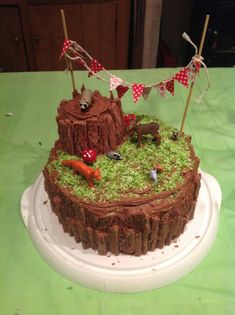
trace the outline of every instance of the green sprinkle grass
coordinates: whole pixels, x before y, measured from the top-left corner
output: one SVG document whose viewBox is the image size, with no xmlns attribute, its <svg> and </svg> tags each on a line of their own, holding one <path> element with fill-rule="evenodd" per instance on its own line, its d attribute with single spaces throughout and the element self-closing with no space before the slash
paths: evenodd
<svg viewBox="0 0 235 315">
<path fill-rule="evenodd" d="M 147 136 L 143 137 L 142 145 L 138 149 L 136 136 L 129 138 L 115 150 L 121 154 L 123 159 L 119 161 L 110 159 L 104 155 L 100 155 L 92 166 L 94 169 L 99 168 L 101 172 L 102 181 L 95 181 L 95 188 L 91 189 L 84 178 L 80 175 L 75 175 L 71 169 L 62 165 L 60 161 L 71 159 L 79 159 L 78 157 L 70 155 L 64 152 L 59 152 L 58 159 L 51 162 L 48 166 L 49 171 L 56 171 L 58 175 L 58 185 L 69 188 L 72 193 L 77 196 L 88 201 L 100 202 L 113 201 L 125 198 L 139 198 L 141 191 L 145 197 L 161 192 L 173 189 L 184 180 L 182 173 L 191 167 L 190 150 L 189 145 L 185 138 L 181 137 L 177 142 L 170 139 L 172 133 L 175 128 L 165 125 L 156 119 L 150 119 L 149 117 L 143 116 L 140 123 L 156 122 L 160 124 L 161 145 L 157 147 L 151 136 Z M 160 164 L 164 170 L 162 173 L 158 173 L 158 181 L 154 182 L 150 180 L 149 174 L 156 164 Z"/>
</svg>

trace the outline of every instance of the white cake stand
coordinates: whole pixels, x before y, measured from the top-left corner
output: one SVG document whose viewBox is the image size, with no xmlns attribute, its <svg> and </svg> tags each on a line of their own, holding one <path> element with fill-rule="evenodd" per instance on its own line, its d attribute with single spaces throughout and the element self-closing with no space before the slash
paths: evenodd
<svg viewBox="0 0 235 315">
<path fill-rule="evenodd" d="M 51 210 L 47 194 L 44 189 L 43 178 L 42 173 L 38 178 L 34 185 L 29 187 L 23 194 L 21 202 L 21 211 L 23 219 L 32 241 L 39 254 L 47 261 L 50 266 L 65 277 L 84 286 L 103 291 L 128 293 L 129 292 L 140 292 L 158 288 L 169 284 L 183 277 L 195 268 L 203 259 L 207 254 L 212 246 L 216 236 L 221 202 L 221 192 L 219 184 L 211 175 L 201 172 L 202 178 L 200 191 L 195 213 L 194 219 L 188 223 L 184 232 L 178 239 L 169 246 L 164 247 L 162 250 L 158 249 L 153 252 L 148 252 L 146 256 L 136 257 L 125 255 L 116 256 L 109 254 L 105 256 L 99 256 L 96 251 L 90 249 L 84 250 L 80 244 L 76 243 L 74 239 L 63 232 L 62 227 L 59 223 L 57 218 Z"/>
</svg>

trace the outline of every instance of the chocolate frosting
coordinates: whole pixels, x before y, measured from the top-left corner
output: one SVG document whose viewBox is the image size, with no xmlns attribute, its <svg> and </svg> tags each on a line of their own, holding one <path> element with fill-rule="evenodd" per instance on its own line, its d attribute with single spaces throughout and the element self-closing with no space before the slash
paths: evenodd
<svg viewBox="0 0 235 315">
<path fill-rule="evenodd" d="M 69 101 L 65 101 L 61 102 L 63 103 L 65 102 L 66 106 L 60 106 L 58 109 L 58 119 L 69 120 L 72 122 L 79 120 L 86 120 L 96 116 L 96 119 L 99 115 L 107 111 L 110 105 L 111 101 L 111 100 L 106 97 L 102 96 L 98 91 L 94 91 L 92 103 L 88 111 L 84 112 L 82 112 L 80 108 L 80 104 L 81 94 L 78 94 L 73 100 Z"/>
<path fill-rule="evenodd" d="M 98 154 L 103 154 L 116 149 L 124 140 L 127 131 L 123 117 L 120 100 L 118 99 L 114 100 L 100 95 L 99 91 L 95 91 L 93 95 L 93 101 L 87 112 L 82 112 L 79 105 L 80 95 L 78 95 L 69 101 L 62 101 L 59 106 L 57 119 L 59 139 L 57 144 L 58 148 L 70 154 L 80 156 L 82 151 L 86 149 L 95 149 Z"/>
<path fill-rule="evenodd" d="M 58 184 L 56 172 L 51 172 L 46 168 L 44 169 L 45 187 L 50 199 L 52 209 L 56 214 L 65 231 L 75 237 L 76 241 L 81 242 L 84 248 L 90 248 L 97 249 L 100 255 L 104 255 L 109 251 L 115 254 L 124 253 L 134 255 L 146 254 L 148 250 L 152 250 L 168 245 L 177 237 L 182 233 L 187 222 L 192 219 L 200 186 L 200 174 L 197 173 L 199 160 L 195 155 L 191 145 L 191 156 L 193 163 L 193 168 L 185 172 L 184 177 L 184 183 L 177 186 L 174 190 L 153 194 L 149 197 L 141 196 L 137 198 L 132 198 L 103 203 L 99 202 L 88 202 L 72 194 L 67 188 L 61 187 Z M 56 151 L 52 149 L 50 160 L 56 159 Z"/>
<path fill-rule="evenodd" d="M 74 237 L 76 241 L 82 243 L 83 248 L 91 248 L 97 250 L 100 255 L 105 255 L 109 251 L 114 254 L 124 253 L 138 256 L 169 244 L 183 233 L 186 223 L 193 218 L 196 203 L 200 186 L 200 175 L 198 171 L 199 160 L 196 156 L 188 138 L 193 166 L 184 173 L 184 181 L 172 190 L 159 193 L 148 191 L 135 191 L 137 197 L 118 200 L 111 202 L 95 202 L 84 200 L 74 195 L 68 188 L 62 187 L 58 184 L 58 172 L 49 170 L 47 165 L 43 171 L 45 182 L 45 188 L 49 197 L 52 210 L 57 216 L 65 232 Z M 87 112 L 81 112 L 79 105 L 80 95 L 76 95 L 73 100 L 60 102 L 57 119 L 59 137 L 50 153 L 48 163 L 58 158 L 57 151 L 62 150 L 70 154 L 79 156 L 83 150 L 89 148 L 96 149 L 99 154 L 105 153 L 113 150 L 126 139 L 126 129 L 119 98 L 115 100 L 101 96 L 99 92 L 94 91 L 92 104 Z"/>
</svg>

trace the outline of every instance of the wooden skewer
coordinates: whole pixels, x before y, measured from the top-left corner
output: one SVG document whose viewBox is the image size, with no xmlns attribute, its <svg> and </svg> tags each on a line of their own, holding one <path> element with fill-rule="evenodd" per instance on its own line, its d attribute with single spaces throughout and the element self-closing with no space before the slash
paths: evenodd
<svg viewBox="0 0 235 315">
<path fill-rule="evenodd" d="M 190 87 L 188 95 L 184 112 L 182 121 L 181 124 L 180 133 L 181 135 L 183 131 L 186 118 L 189 106 L 192 94 L 194 85 L 194 83 L 196 82 L 192 81 Z M 200 58 L 204 44 L 205 39 L 208 25 L 210 15 L 206 15 L 205 22 L 204 21 L 204 26 L 202 35 L 199 48 L 198 55 Z"/>
<path fill-rule="evenodd" d="M 200 57 L 201 55 L 204 44 L 205 39 L 208 26 L 210 16 L 208 15 L 207 14 L 205 19 L 203 31 L 200 44 L 198 54 Z"/>
<path fill-rule="evenodd" d="M 72 84 L 73 88 L 73 94 L 74 96 L 77 92 L 75 84 L 75 82 L 73 70 L 72 64 L 70 60 L 66 57 L 66 62 L 71 75 Z M 66 40 L 70 39 L 68 37 L 68 33 L 66 23 L 65 17 L 64 10 L 61 9 L 60 12 L 61 12 L 61 16 L 63 28 L 65 40 Z"/>
</svg>

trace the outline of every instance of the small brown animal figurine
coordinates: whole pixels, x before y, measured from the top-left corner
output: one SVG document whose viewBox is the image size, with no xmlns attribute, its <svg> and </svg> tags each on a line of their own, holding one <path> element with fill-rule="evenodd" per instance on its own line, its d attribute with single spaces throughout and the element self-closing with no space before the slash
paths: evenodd
<svg viewBox="0 0 235 315">
<path fill-rule="evenodd" d="M 63 162 L 62 160 L 62 165 L 72 168 L 75 174 L 79 173 L 80 174 L 84 176 L 89 186 L 89 187 L 93 188 L 94 187 L 94 183 L 93 181 L 94 179 L 99 180 L 101 180 L 101 176 L 99 168 L 95 170 L 90 167 L 81 161 L 77 160 L 64 160 Z"/>
<path fill-rule="evenodd" d="M 160 131 L 158 131 L 155 137 L 156 139 L 156 145 L 159 146 L 160 146 L 161 142 L 161 136 L 159 132 Z"/>
<path fill-rule="evenodd" d="M 150 123 L 146 124 L 134 124 L 134 126 L 131 126 L 128 131 L 128 134 L 131 138 L 136 132 L 138 141 L 137 144 L 138 148 L 141 144 L 143 135 L 151 134 L 154 138 L 158 146 L 160 143 L 159 139 L 160 141 L 159 135 L 160 137 L 159 130 L 159 124 L 155 123 Z"/>
<path fill-rule="evenodd" d="M 179 137 L 179 133 L 176 129 L 175 132 L 174 130 L 171 136 L 171 138 L 173 141 L 177 141 Z"/>
<path fill-rule="evenodd" d="M 80 108 L 82 112 L 84 112 L 88 111 L 88 110 L 92 103 L 93 93 L 94 92 L 89 89 L 87 89 L 83 88 L 81 93 L 80 102 Z"/>
</svg>

